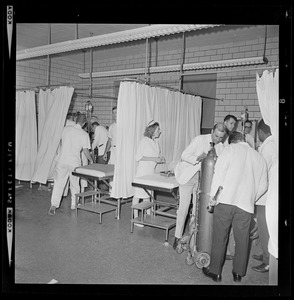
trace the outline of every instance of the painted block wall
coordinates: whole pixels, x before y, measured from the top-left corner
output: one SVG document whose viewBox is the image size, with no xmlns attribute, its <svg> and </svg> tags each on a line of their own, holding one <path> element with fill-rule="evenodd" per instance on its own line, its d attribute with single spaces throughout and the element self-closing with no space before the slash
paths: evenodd
<svg viewBox="0 0 294 300">
<path fill-rule="evenodd" d="M 16 88 L 32 89 L 38 87 L 44 90 L 46 89 L 47 81 L 47 65 L 48 67 L 47 57 L 42 57 L 28 60 L 18 61 L 16 63 Z M 80 80 L 77 74 L 83 70 L 81 64 L 73 61 L 64 56 L 52 56 L 50 59 L 50 75 L 49 79 L 50 85 L 60 85 L 77 82 L 77 80 Z M 75 106 L 76 96 L 74 96 L 70 106 L 70 111 Z M 38 100 L 37 102 L 37 109 L 38 107 Z"/>
<path fill-rule="evenodd" d="M 265 26 L 232 26 L 224 28 L 198 32 L 191 32 L 186 34 L 186 46 L 184 58 L 184 63 L 193 63 L 262 56 L 264 52 L 264 34 Z M 222 121 L 225 115 L 232 114 L 239 118 L 245 105 L 248 109 L 250 119 L 259 119 L 261 116 L 256 93 L 256 73 L 262 74 L 262 70 L 252 71 L 236 71 L 228 69 L 227 72 L 217 72 L 217 84 L 216 97 L 224 99 L 224 101 L 215 101 L 215 122 Z M 87 50 L 84 59 L 79 62 L 66 53 L 51 58 L 50 79 L 50 84 L 77 83 L 84 83 L 75 85 L 75 93 L 69 111 L 84 111 L 84 105 L 89 98 L 89 79 L 81 79 L 78 74 L 89 72 L 90 65 L 89 60 L 89 50 Z M 99 72 L 139 68 L 144 68 L 146 61 L 146 44 L 143 40 L 129 43 L 97 48 L 93 50 L 93 72 Z M 111 109 L 117 103 L 113 97 L 117 97 L 119 81 L 127 76 L 119 77 L 93 78 L 92 101 L 94 108 L 94 113 L 102 125 L 110 125 L 112 121 Z M 148 62 L 149 66 L 158 66 L 180 64 L 182 60 L 182 34 L 159 38 L 158 42 L 150 39 Z M 39 85 L 46 85 L 47 67 L 46 68 L 47 58 L 41 58 L 17 62 L 17 70 L 16 87 L 35 87 Z M 271 66 L 279 66 L 279 26 L 270 25 L 268 29 L 266 48 L 265 54 Z M 175 73 L 149 74 L 150 83 L 175 88 L 179 88 L 179 74 Z M 135 77 L 144 79 L 144 75 Z"/>
<path fill-rule="evenodd" d="M 209 34 L 203 34 L 200 38 L 194 34 L 190 34 L 186 39 L 185 63 L 207 62 L 232 59 L 256 57 L 261 57 L 265 54 L 269 64 L 263 68 L 265 69 L 269 66 L 279 66 L 279 47 L 278 26 L 267 26 L 268 34 L 267 38 L 266 49 L 264 43 L 264 26 L 256 26 L 240 28 L 233 26 L 227 33 L 215 31 Z M 260 119 L 261 115 L 258 103 L 256 89 L 256 74 L 262 75 L 263 69 L 253 70 L 235 71 L 229 68 L 227 72 L 208 71 L 217 73 L 217 84 L 216 97 L 224 100 L 222 101 L 216 101 L 214 122 L 221 122 L 227 114 L 232 114 L 239 118 L 245 106 L 248 108 L 250 119 Z M 93 72 L 100 72 L 138 68 L 144 68 L 146 61 L 146 46 L 143 40 L 140 45 L 137 41 L 135 46 L 136 50 L 141 53 L 123 56 L 116 48 L 113 52 L 113 57 L 105 58 L 101 61 L 97 59 L 93 67 Z M 169 40 L 166 36 L 161 45 L 158 41 L 156 53 L 156 43 L 151 40 L 151 55 L 149 54 L 149 66 L 158 66 L 180 64 L 182 57 L 182 43 L 181 36 Z M 179 88 L 179 74 L 173 73 L 166 74 L 152 74 L 148 77 L 151 83 L 175 88 Z M 96 56 L 105 57 L 104 51 L 99 49 Z M 124 46 L 125 53 L 134 52 L 128 46 Z M 89 70 L 89 61 L 86 64 L 86 70 Z M 111 50 L 108 48 L 109 55 L 111 56 Z M 144 79 L 143 75 L 136 78 Z M 203 70 L 198 73 L 208 73 Z M 117 76 L 117 80 L 122 79 Z M 116 56 L 120 53 L 120 57 Z M 107 80 L 111 81 L 111 77 Z"/>
</svg>

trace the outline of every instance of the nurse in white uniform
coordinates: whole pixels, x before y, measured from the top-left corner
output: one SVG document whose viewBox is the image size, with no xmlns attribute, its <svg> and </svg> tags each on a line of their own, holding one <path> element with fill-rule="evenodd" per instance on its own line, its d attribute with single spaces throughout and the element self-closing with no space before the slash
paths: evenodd
<svg viewBox="0 0 294 300">
<path fill-rule="evenodd" d="M 157 164 L 161 163 L 165 163 L 165 158 L 161 154 L 157 138 L 158 139 L 161 133 L 159 123 L 152 120 L 147 126 L 144 133 L 144 136 L 139 143 L 136 155 L 136 160 L 138 163 L 137 171 L 136 172 L 135 177 L 140 177 L 146 175 L 151 175 L 155 173 L 155 168 Z M 140 199 L 143 199 L 143 201 L 150 201 L 150 197 L 143 188 L 134 187 L 134 195 L 132 204 L 134 205 L 138 204 Z M 134 218 L 138 217 L 138 210 L 134 210 Z M 137 225 L 142 226 L 144 225 L 134 223 Z"/>
</svg>

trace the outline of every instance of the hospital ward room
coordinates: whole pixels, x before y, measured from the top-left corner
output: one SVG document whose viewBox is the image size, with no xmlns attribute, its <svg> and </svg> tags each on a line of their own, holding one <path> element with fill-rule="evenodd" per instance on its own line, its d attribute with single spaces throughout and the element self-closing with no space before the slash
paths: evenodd
<svg viewBox="0 0 294 300">
<path fill-rule="evenodd" d="M 16 58 L 15 239 L 14 278 L 16 284 L 47 284 L 79 286 L 91 284 L 91 291 L 119 285 L 127 293 L 128 285 L 165 286 L 208 286 L 278 286 L 278 230 L 279 52 L 279 25 L 169 24 L 55 24 L 17 23 Z"/>
</svg>

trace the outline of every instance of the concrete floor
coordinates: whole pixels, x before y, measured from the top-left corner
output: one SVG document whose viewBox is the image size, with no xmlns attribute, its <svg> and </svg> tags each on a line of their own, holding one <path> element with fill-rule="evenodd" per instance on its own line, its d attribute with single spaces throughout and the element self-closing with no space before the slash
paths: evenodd
<svg viewBox="0 0 294 300">
<path fill-rule="evenodd" d="M 49 216 L 48 211 L 50 204 L 51 191 L 38 190 L 38 185 L 34 184 L 31 189 L 28 182 L 21 182 L 22 187 L 16 188 L 15 197 L 15 283 L 35 284 L 48 283 L 54 279 L 59 284 L 115 284 L 179 285 L 213 285 L 264 286 L 268 285 L 268 273 L 257 273 L 250 268 L 260 263 L 250 258 L 247 273 L 240 283 L 234 283 L 232 277 L 232 261 L 226 261 L 223 270 L 221 283 L 216 283 L 202 274 L 202 270 L 193 265 L 189 267 L 185 262 L 188 253 L 177 254 L 172 247 L 174 236 L 174 229 L 170 230 L 168 245 L 164 244 L 165 234 L 164 230 L 149 227 L 141 228 L 135 227 L 133 233 L 130 232 L 131 203 L 122 206 L 120 220 L 115 219 L 115 212 L 104 214 L 100 225 L 98 215 L 80 210 L 77 218 L 75 212 L 70 209 L 70 195 L 63 199 L 60 207 L 54 216 Z M 252 244 L 251 254 L 260 254 L 260 245 Z"/>
</svg>

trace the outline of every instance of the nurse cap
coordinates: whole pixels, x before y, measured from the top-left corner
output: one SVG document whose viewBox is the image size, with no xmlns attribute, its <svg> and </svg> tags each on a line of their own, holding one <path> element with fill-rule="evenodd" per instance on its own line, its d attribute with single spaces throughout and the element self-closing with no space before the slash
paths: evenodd
<svg viewBox="0 0 294 300">
<path fill-rule="evenodd" d="M 147 127 L 154 125 L 156 122 L 153 120 L 151 120 L 147 125 Z"/>
</svg>

